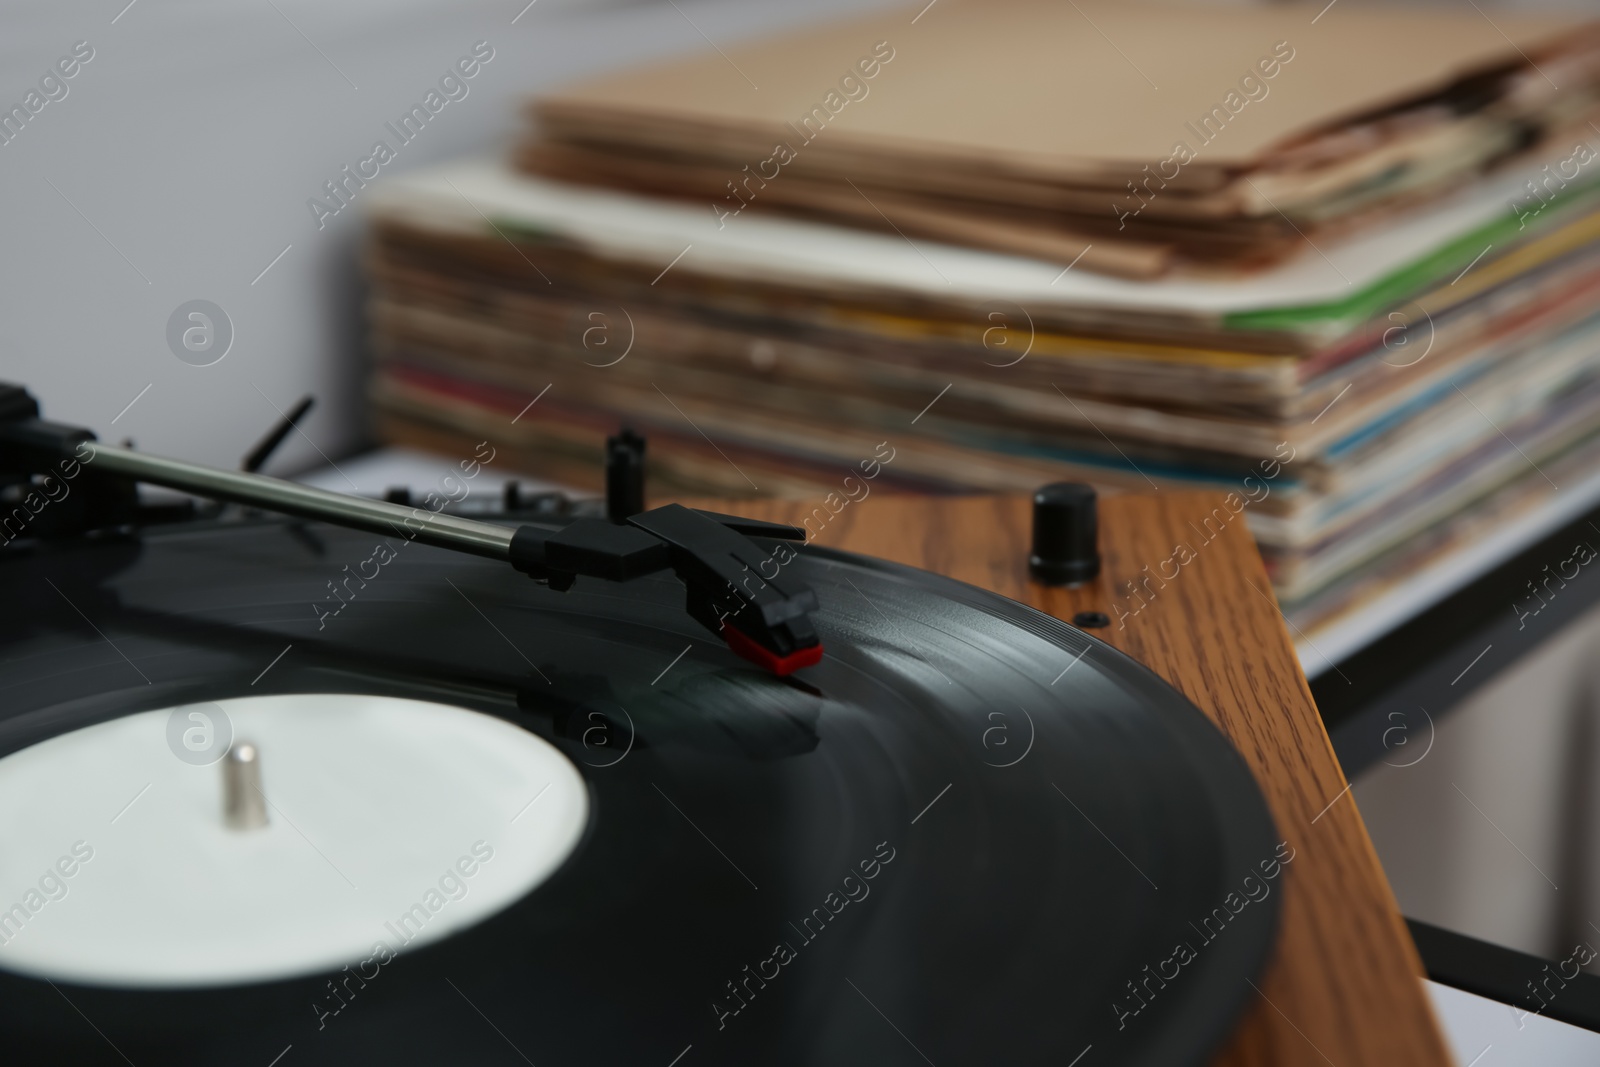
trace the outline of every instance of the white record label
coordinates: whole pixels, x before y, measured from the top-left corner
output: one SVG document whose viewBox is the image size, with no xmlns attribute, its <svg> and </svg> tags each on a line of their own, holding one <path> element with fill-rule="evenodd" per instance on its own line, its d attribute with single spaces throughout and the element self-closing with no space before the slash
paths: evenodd
<svg viewBox="0 0 1600 1067">
<path fill-rule="evenodd" d="M 120 987 L 192 987 L 263 981 L 354 966 L 377 967 L 408 948 L 432 942 L 496 914 L 544 882 L 570 856 L 587 823 L 589 804 L 585 780 L 560 750 L 531 733 L 487 714 L 415 700 L 345 694 L 296 694 L 235 699 L 135 714 L 61 735 L 0 759 L 0 967 L 41 978 Z M 230 829 L 224 819 L 224 753 L 229 742 L 257 748 L 268 825 L 254 829 Z"/>
</svg>

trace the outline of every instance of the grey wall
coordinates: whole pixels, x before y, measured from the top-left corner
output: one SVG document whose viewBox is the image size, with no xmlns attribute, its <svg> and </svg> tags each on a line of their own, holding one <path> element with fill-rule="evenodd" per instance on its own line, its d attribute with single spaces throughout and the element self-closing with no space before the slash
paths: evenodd
<svg viewBox="0 0 1600 1067">
<path fill-rule="evenodd" d="M 359 211 L 344 210 L 321 230 L 305 202 L 343 167 L 368 155 L 374 141 L 480 39 L 496 50 L 463 99 L 448 104 L 384 172 L 393 174 L 451 156 L 502 152 L 518 129 L 517 105 L 528 92 L 651 56 L 706 49 L 705 36 L 721 43 L 870 6 L 841 0 L 745 0 L 606 2 L 539 0 L 516 18 L 528 0 L 135 0 L 8 0 L 0 12 L 0 109 L 17 105 L 76 41 L 88 41 L 95 56 L 0 149 L 0 186 L 5 222 L 0 250 L 0 379 L 26 382 L 56 419 L 87 425 L 106 439 L 134 438 L 140 448 L 232 466 L 283 408 L 308 391 L 321 401 L 302 438 L 288 440 L 272 469 L 291 472 L 349 452 L 360 440 Z M 179 305 L 196 298 L 215 302 L 234 324 L 233 346 L 219 363 L 195 367 L 173 356 L 166 337 L 168 319 Z M 283 259 L 255 280 L 287 245 Z"/>
</svg>

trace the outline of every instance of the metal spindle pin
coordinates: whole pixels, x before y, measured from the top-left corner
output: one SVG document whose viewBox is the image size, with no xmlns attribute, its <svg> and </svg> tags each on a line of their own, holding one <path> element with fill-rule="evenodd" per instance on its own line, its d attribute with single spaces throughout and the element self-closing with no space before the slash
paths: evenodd
<svg viewBox="0 0 1600 1067">
<path fill-rule="evenodd" d="M 241 741 L 234 744 L 222 761 L 224 780 L 225 823 L 232 830 L 251 830 L 268 826 L 268 820 L 264 795 L 261 789 L 259 753 L 255 745 L 249 742 Z"/>
</svg>

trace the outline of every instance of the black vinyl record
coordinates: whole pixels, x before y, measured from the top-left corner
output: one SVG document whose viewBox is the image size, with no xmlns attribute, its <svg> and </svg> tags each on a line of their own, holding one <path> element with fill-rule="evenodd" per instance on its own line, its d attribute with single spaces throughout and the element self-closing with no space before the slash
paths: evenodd
<svg viewBox="0 0 1600 1067">
<path fill-rule="evenodd" d="M 823 662 L 782 680 L 740 659 L 685 613 L 683 588 L 670 574 L 554 592 L 495 562 L 410 544 L 323 628 L 316 610 L 341 564 L 366 555 L 375 537 L 315 524 L 248 520 L 197 523 L 59 548 L 0 553 L 0 585 L 11 608 L 0 620 L 0 756 L 69 730 L 144 710 L 265 692 L 362 693 L 413 697 L 490 713 L 554 742 L 581 770 L 590 795 L 589 823 L 573 855 L 552 877 L 509 908 L 443 941 L 402 953 L 330 1019 L 313 1010 L 329 974 L 218 988 L 130 989 L 0 974 L 0 1038 L 20 1061 L 101 1064 L 471 1064 L 1070 1065 L 1200 1065 L 1232 1029 L 1272 943 L 1282 851 L 1262 798 L 1243 761 L 1199 711 L 1143 667 L 1095 639 L 1021 604 L 914 569 L 809 546 L 785 566 L 816 589 Z"/>
</svg>

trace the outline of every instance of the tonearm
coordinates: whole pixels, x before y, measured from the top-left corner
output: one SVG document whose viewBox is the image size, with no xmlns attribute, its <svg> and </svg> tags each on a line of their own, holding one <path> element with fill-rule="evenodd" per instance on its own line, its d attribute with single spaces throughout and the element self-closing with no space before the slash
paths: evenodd
<svg viewBox="0 0 1600 1067">
<path fill-rule="evenodd" d="M 49 501 L 51 482 L 88 473 L 93 492 L 72 507 L 79 520 L 68 529 L 59 522 L 42 525 L 59 536 L 128 523 L 134 484 L 149 483 L 198 496 L 377 533 L 500 560 L 561 592 L 580 577 L 620 582 L 669 569 L 686 585 L 686 609 L 695 620 L 724 638 L 734 652 L 782 676 L 820 661 L 822 648 L 810 614 L 818 604 L 811 588 L 775 567 L 768 578 L 761 573 L 772 554 L 751 538 L 804 540 L 803 529 L 671 505 L 609 518 L 578 518 L 564 525 L 528 524 L 512 526 L 315 488 L 255 473 L 232 471 L 148 454 L 98 441 L 92 431 L 40 419 L 38 403 L 22 386 L 0 383 L 0 476 L 23 485 L 23 502 L 0 517 L 0 526 L 27 525 L 36 513 L 29 500 Z"/>
</svg>

